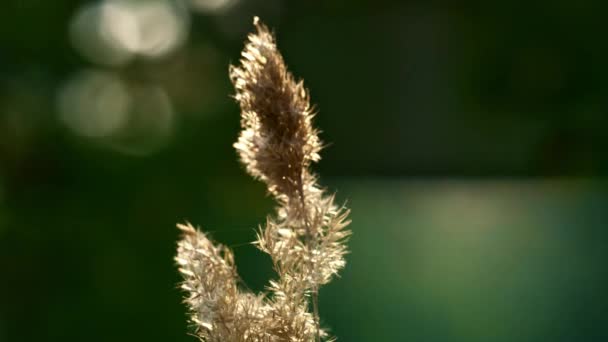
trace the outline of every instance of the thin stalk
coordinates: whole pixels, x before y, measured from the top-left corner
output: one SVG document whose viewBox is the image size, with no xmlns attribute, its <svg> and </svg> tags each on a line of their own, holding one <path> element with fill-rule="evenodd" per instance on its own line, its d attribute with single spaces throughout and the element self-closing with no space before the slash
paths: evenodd
<svg viewBox="0 0 608 342">
<path fill-rule="evenodd" d="M 313 312 L 316 325 L 316 342 L 320 342 L 321 341 L 320 330 L 320 318 L 318 304 L 318 289 L 316 285 L 315 285 L 312 291 L 312 298 Z"/>
<path fill-rule="evenodd" d="M 298 190 L 300 194 L 301 207 L 305 226 L 307 234 L 306 237 L 306 241 L 309 248 L 309 262 L 312 269 L 314 265 L 312 259 L 313 255 L 312 251 L 316 248 L 316 240 L 314 237 L 314 233 L 311 226 L 309 222 L 308 212 L 306 204 L 303 186 L 303 180 L 302 182 L 303 172 L 298 179 Z M 313 310 L 313 317 L 315 322 L 316 330 L 316 342 L 321 342 L 320 325 L 320 320 L 318 298 L 318 288 L 316 284 L 313 284 L 311 298 Z"/>
</svg>

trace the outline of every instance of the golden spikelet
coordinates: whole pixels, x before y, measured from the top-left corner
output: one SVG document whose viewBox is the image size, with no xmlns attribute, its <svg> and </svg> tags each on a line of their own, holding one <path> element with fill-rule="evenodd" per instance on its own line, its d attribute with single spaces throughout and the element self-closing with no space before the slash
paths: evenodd
<svg viewBox="0 0 608 342">
<path fill-rule="evenodd" d="M 308 91 L 304 87 L 302 81 L 296 82 L 292 74 L 288 71 L 283 59 L 276 46 L 274 38 L 265 25 L 256 17 L 253 22 L 258 32 L 249 36 L 249 40 L 242 53 L 241 66 L 231 66 L 229 72 L 236 91 L 236 99 L 240 104 L 242 115 L 241 125 L 243 129 L 235 146 L 249 173 L 267 183 L 271 194 L 293 197 L 301 186 L 302 175 L 313 161 L 318 161 L 321 144 L 316 131 L 312 126 L 313 111 L 310 104 Z"/>
<path fill-rule="evenodd" d="M 312 127 L 313 114 L 307 90 L 289 72 L 270 32 L 256 17 L 254 22 L 257 32 L 250 35 L 243 51 L 239 66 L 230 66 L 230 77 L 236 89 L 236 100 L 240 103 L 242 131 L 235 146 L 248 172 L 266 183 L 269 191 L 277 200 L 279 205 L 276 215 L 268 218 L 266 223 L 260 230 L 254 243 L 264 252 L 271 256 L 278 279 L 270 281 L 268 294 L 255 295 L 239 288 L 232 252 L 224 246 L 212 243 L 205 234 L 193 228 L 190 224 L 177 226 L 183 231 L 176 259 L 184 279 L 182 287 L 188 294 L 185 301 L 191 312 L 191 317 L 201 341 L 303 342 L 320 341 L 328 336 L 320 327 L 317 294 L 320 286 L 329 282 L 345 264 L 346 240 L 350 233 L 345 227 L 350 223 L 347 210 L 334 204 L 334 195 L 327 196 L 316 182 L 316 178 L 309 168 L 312 162 L 318 161 L 321 144 L 316 129 Z"/>
</svg>

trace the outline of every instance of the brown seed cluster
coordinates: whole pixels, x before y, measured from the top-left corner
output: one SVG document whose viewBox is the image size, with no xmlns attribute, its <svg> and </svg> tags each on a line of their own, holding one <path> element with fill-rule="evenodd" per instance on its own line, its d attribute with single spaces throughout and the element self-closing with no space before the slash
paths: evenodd
<svg viewBox="0 0 608 342">
<path fill-rule="evenodd" d="M 312 126 L 313 111 L 310 104 L 309 95 L 302 82 L 296 82 L 292 74 L 288 71 L 283 59 L 277 48 L 273 37 L 266 26 L 259 22 L 256 17 L 254 24 L 258 32 L 249 36 L 249 40 L 242 54 L 241 65 L 230 67 L 230 77 L 236 89 L 236 99 L 240 104 L 242 116 L 241 124 L 243 129 L 235 146 L 249 173 L 267 183 L 271 192 L 276 195 L 291 197 L 301 187 L 302 173 L 306 172 L 311 162 L 320 160 L 319 152 L 321 145 L 317 132 Z"/>
</svg>

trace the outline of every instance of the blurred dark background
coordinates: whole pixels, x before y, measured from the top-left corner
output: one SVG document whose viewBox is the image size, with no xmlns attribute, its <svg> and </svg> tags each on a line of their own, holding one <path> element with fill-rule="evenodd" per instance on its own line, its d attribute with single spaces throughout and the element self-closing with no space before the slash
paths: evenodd
<svg viewBox="0 0 608 342">
<path fill-rule="evenodd" d="M 176 222 L 187 220 L 204 228 L 217 240 L 234 247 L 241 274 L 251 289 L 261 290 L 273 275 L 269 260 L 249 244 L 254 230 L 274 208 L 263 187 L 244 173 L 231 146 L 239 130 L 239 113 L 227 75 L 228 64 L 236 63 L 254 14 L 259 16 L 277 32 L 279 46 L 294 74 L 305 79 L 320 112 L 316 121 L 329 145 L 316 169 L 324 183 L 352 208 L 353 232 L 349 262 L 341 277 L 320 291 L 322 320 L 343 341 L 608 341 L 608 188 L 604 178 L 608 172 L 608 50 L 605 42 L 607 5 L 601 1 L 462 1 L 458 3 L 410 1 L 164 0 L 7 0 L 0 5 L 0 341 L 191 341 L 172 259 L 177 238 Z"/>
</svg>

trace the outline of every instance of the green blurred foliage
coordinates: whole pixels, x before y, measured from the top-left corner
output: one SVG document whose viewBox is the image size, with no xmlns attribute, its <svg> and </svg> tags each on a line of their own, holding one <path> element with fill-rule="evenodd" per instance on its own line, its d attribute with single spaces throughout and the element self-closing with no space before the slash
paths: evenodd
<svg viewBox="0 0 608 342">
<path fill-rule="evenodd" d="M 0 341 L 190 341 L 173 258 L 177 235 L 175 222 L 187 220 L 211 232 L 215 239 L 234 247 L 240 272 L 251 288 L 259 291 L 273 274 L 269 260 L 247 243 L 273 206 L 262 186 L 243 173 L 231 146 L 239 129 L 238 109 L 229 96 L 228 64 L 236 61 L 253 15 L 259 15 L 277 31 L 279 45 L 292 71 L 305 80 L 320 111 L 316 121 L 329 145 L 318 168 L 322 181 L 353 207 L 352 255 L 342 277 L 320 292 L 323 321 L 342 341 L 575 341 L 600 341 L 607 338 L 606 257 L 607 190 L 603 181 L 542 180 L 549 176 L 602 178 L 608 170 L 607 55 L 602 27 L 607 5 L 599 1 L 484 2 L 348 1 L 282 1 L 244 0 L 222 13 L 190 14 L 189 35 L 183 47 L 160 59 L 136 58 L 123 66 L 100 66 L 84 58 L 70 40 L 70 24 L 78 10 L 96 1 L 56 0 L 8 0 L 0 7 Z M 71 129 L 58 112 L 57 98 L 68 81 L 85 69 L 109 73 L 132 88 L 151 86 L 162 88 L 172 104 L 171 136 L 158 148 L 138 155 L 116 145 L 139 142 L 138 137 L 86 137 Z M 428 182 L 403 182 L 411 177 L 436 179 Z M 465 181 L 445 184 L 441 179 L 457 177 Z"/>
</svg>

